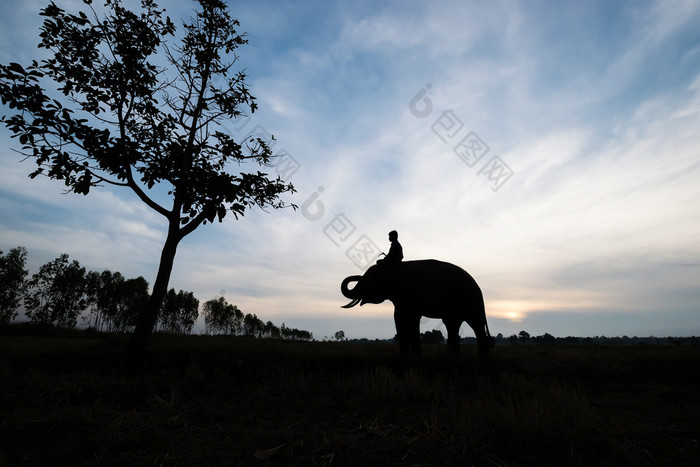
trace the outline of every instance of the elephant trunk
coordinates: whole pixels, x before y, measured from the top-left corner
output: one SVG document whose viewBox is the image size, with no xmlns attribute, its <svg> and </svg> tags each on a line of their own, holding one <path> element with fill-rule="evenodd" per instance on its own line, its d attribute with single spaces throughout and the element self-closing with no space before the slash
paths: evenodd
<svg viewBox="0 0 700 467">
<path fill-rule="evenodd" d="M 344 308 L 349 308 L 353 307 L 358 304 L 361 300 L 359 287 L 359 282 L 362 276 L 357 275 L 353 276 L 350 276 L 344 279 L 341 285 L 341 291 L 343 295 L 347 298 L 351 299 L 351 302 L 341 307 Z M 357 282 L 358 284 L 350 290 L 348 284 L 351 282 Z"/>
</svg>

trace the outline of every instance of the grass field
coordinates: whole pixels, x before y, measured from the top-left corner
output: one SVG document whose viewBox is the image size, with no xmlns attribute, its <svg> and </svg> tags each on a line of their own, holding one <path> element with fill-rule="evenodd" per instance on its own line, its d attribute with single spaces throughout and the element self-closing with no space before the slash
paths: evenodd
<svg viewBox="0 0 700 467">
<path fill-rule="evenodd" d="M 434 465 L 697 465 L 700 453 L 700 348 L 688 346 L 588 347 L 497 346 L 488 365 L 476 358 L 476 349 L 464 345 L 461 357 L 448 356 L 443 346 L 426 347 L 424 357 L 400 358 L 393 344 L 304 343 L 197 336 L 177 337 L 155 336 L 147 362 L 137 367 L 122 363 L 124 338 L 0 336 L 0 465 Z"/>
</svg>

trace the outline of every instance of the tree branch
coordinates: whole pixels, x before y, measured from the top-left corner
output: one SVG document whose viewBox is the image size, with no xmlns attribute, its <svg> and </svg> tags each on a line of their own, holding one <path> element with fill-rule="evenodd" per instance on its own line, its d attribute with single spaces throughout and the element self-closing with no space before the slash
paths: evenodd
<svg viewBox="0 0 700 467">
<path fill-rule="evenodd" d="M 131 166 L 128 166 L 126 170 L 126 175 L 127 181 L 126 185 L 130 187 L 142 201 L 155 211 L 167 218 L 170 218 L 171 212 L 161 206 L 150 198 L 146 194 L 138 185 L 135 181 L 132 173 Z"/>
</svg>

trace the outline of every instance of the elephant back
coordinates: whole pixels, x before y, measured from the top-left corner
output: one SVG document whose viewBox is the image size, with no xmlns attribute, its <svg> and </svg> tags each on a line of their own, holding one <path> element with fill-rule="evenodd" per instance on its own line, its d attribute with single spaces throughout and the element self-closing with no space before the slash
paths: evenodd
<svg viewBox="0 0 700 467">
<path fill-rule="evenodd" d="M 406 261 L 402 263 L 396 279 L 401 285 L 404 294 L 420 298 L 424 293 L 430 293 L 433 301 L 440 300 L 441 296 L 451 297 L 455 295 L 466 295 L 474 300 L 483 302 L 483 297 L 479 286 L 470 274 L 460 267 L 450 263 L 433 259 Z"/>
</svg>

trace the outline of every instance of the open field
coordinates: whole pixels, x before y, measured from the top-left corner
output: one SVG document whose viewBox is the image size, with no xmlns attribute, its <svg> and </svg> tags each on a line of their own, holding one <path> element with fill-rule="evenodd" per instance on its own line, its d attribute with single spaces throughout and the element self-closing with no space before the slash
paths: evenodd
<svg viewBox="0 0 700 467">
<path fill-rule="evenodd" d="M 0 337 L 0 465 L 486 465 L 695 465 L 700 456 L 700 348 L 695 346 L 577 347 L 547 346 L 497 346 L 488 365 L 480 362 L 473 347 L 463 346 L 461 358 L 445 355 L 443 346 L 426 347 L 424 357 L 401 359 L 393 344 L 303 343 L 196 336 L 179 337 L 155 336 L 147 363 L 136 368 L 122 362 L 123 338 L 4 337 Z"/>
</svg>

